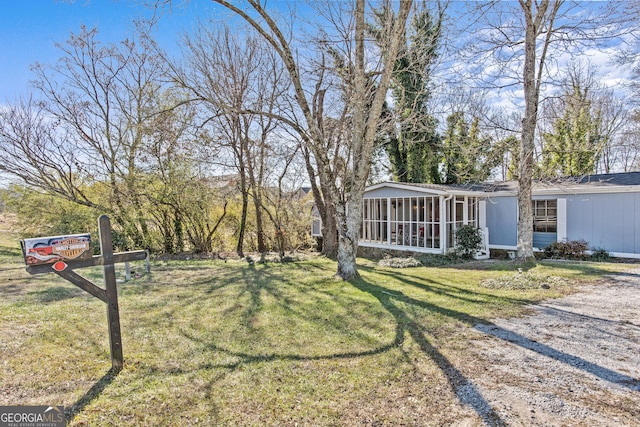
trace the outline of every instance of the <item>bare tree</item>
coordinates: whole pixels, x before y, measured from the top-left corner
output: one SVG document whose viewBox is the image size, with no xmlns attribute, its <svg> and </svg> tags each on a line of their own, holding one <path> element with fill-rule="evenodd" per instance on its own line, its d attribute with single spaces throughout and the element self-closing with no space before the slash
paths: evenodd
<svg viewBox="0 0 640 427">
<path fill-rule="evenodd" d="M 521 90 L 523 95 L 522 121 L 519 134 L 518 191 L 518 258 L 522 260 L 533 259 L 533 241 L 531 191 L 537 126 L 539 107 L 547 87 L 553 83 L 558 75 L 558 64 L 563 54 L 568 56 L 579 55 L 582 50 L 621 34 L 629 20 L 621 12 L 620 3 L 590 4 L 560 0 L 518 0 L 517 3 L 495 1 L 483 3 L 474 8 L 473 13 L 481 18 L 483 28 L 477 32 L 467 52 L 474 57 L 476 66 L 466 70 L 477 80 L 481 80 L 485 88 L 488 82 L 496 90 Z M 474 25 L 478 25 L 479 19 L 473 19 Z"/>
<path fill-rule="evenodd" d="M 622 131 L 620 137 L 617 141 L 615 150 L 616 154 L 616 162 L 621 169 L 626 172 L 631 171 L 636 171 L 640 170 L 640 113 L 636 112 L 635 114 L 631 114 L 626 126 Z"/>
<path fill-rule="evenodd" d="M 194 104 L 189 103 L 178 109 L 174 108 L 168 109 L 157 115 L 153 121 L 149 123 L 149 133 L 145 146 L 145 154 L 139 166 L 143 173 L 140 178 L 145 189 L 144 195 L 148 203 L 147 216 L 158 231 L 161 250 L 167 253 L 182 253 L 186 248 L 185 243 L 189 243 L 189 249 L 197 253 L 212 251 L 215 236 L 227 214 L 227 208 L 231 195 L 228 189 L 216 187 L 205 170 L 201 166 L 201 152 L 192 148 L 202 145 L 202 134 L 193 134 L 193 125 L 196 109 Z M 180 98 L 167 100 L 168 106 L 175 105 L 184 99 Z"/>
<path fill-rule="evenodd" d="M 57 45 L 62 54 L 57 64 L 50 66 L 36 64 L 33 68 L 36 78 L 33 84 L 41 97 L 40 101 L 28 100 L 20 105 L 3 111 L 1 124 L 2 168 L 32 186 L 84 205 L 94 207 L 111 214 L 137 247 L 149 248 L 150 240 L 144 207 L 143 189 L 140 185 L 140 166 L 143 162 L 145 146 L 151 123 L 163 107 L 157 102 L 164 89 L 158 82 L 162 71 L 157 57 L 152 55 L 142 39 L 135 37 L 116 44 L 102 45 L 97 37 L 97 30 L 84 28 L 77 34 L 72 34 L 68 41 Z M 107 191 L 98 191 L 91 187 L 98 183 Z"/>
<path fill-rule="evenodd" d="M 273 224 L 275 231 L 275 243 L 281 260 L 284 258 L 286 245 L 286 236 L 289 231 L 289 222 L 294 222 L 293 218 L 288 217 L 287 206 L 292 204 L 298 195 L 295 188 L 287 188 L 287 175 L 290 171 L 290 167 L 295 161 L 298 156 L 298 152 L 301 148 L 300 144 L 294 144 L 290 147 L 282 146 L 277 152 L 273 152 L 285 160 L 283 167 L 278 171 L 275 188 L 265 188 L 263 196 L 264 202 L 263 207 L 265 212 Z"/>
<path fill-rule="evenodd" d="M 626 38 L 627 44 L 625 49 L 618 49 L 617 54 L 616 61 L 618 65 L 630 68 L 631 72 L 630 78 L 626 86 L 632 91 L 632 96 L 625 100 L 626 108 L 633 107 L 627 114 L 625 126 L 615 144 L 615 159 L 619 167 L 625 171 L 640 170 L 640 56 L 640 29 L 636 24 L 636 31 L 632 33 Z M 627 7 L 626 14 L 637 23 L 640 18 L 640 2 L 635 1 L 631 2 L 626 2 Z"/>
<path fill-rule="evenodd" d="M 346 27 L 336 28 L 333 35 L 334 45 L 342 51 L 344 60 L 343 66 L 337 72 L 342 78 L 341 96 L 351 119 L 351 130 L 345 156 L 346 162 L 341 167 L 347 172 L 338 176 L 333 167 L 334 163 L 326 150 L 326 138 L 320 125 L 323 116 L 318 114 L 317 107 L 324 105 L 319 103 L 317 97 L 324 93 L 321 89 L 315 90 L 303 80 L 303 64 L 292 43 L 265 4 L 255 0 L 247 0 L 245 8 L 224 0 L 214 0 L 219 4 L 234 12 L 260 34 L 276 51 L 287 69 L 291 81 L 296 108 L 303 120 L 299 122 L 285 120 L 299 135 L 313 155 L 321 181 L 325 183 L 335 207 L 339 237 L 337 275 L 346 280 L 357 275 L 356 254 L 360 230 L 362 207 L 362 198 L 367 181 L 374 149 L 374 144 L 384 101 L 387 93 L 394 63 L 412 5 L 411 0 L 401 0 L 397 12 L 389 6 L 385 29 L 380 29 L 385 35 L 382 47 L 386 54 L 371 58 L 366 55 L 372 51 L 366 39 L 365 0 L 358 0 L 352 5 L 334 3 L 328 5 L 337 13 L 333 15 L 337 22 L 346 23 Z"/>
<path fill-rule="evenodd" d="M 262 253 L 267 251 L 264 230 L 262 195 L 265 184 L 265 171 L 271 152 L 269 147 L 271 136 L 280 123 L 274 118 L 278 111 L 278 101 L 282 98 L 281 94 L 287 90 L 287 82 L 283 78 L 284 71 L 272 50 L 262 39 L 250 34 L 240 35 L 236 34 L 225 24 L 219 30 L 211 31 L 201 26 L 194 36 L 185 38 L 185 55 L 187 68 L 183 69 L 172 63 L 172 79 L 180 86 L 189 92 L 191 100 L 202 106 L 204 112 L 202 127 L 208 127 L 220 150 L 230 153 L 226 158 L 222 156 L 212 161 L 226 167 L 231 166 L 238 173 L 238 185 L 242 200 L 241 216 L 238 231 L 236 250 L 240 257 L 244 255 L 244 245 L 249 209 L 249 200 L 253 200 L 256 227 L 257 249 Z"/>
<path fill-rule="evenodd" d="M 629 123 L 630 113 L 627 109 L 626 102 L 622 99 L 616 96 L 613 90 L 609 89 L 603 89 L 597 96 L 594 101 L 602 118 L 602 131 L 606 141 L 603 147 L 600 164 L 598 166 L 598 172 L 607 173 L 612 173 L 617 168 L 620 155 L 618 148 L 623 138 L 625 124 Z"/>
</svg>

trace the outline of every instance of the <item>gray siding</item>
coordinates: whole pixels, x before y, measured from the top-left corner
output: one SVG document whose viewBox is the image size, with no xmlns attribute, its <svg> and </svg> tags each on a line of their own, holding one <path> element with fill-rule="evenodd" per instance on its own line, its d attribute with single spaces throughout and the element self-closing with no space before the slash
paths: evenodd
<svg viewBox="0 0 640 427">
<path fill-rule="evenodd" d="M 533 232 L 533 248 L 544 249 L 551 244 L 557 241 L 557 233 L 543 232 Z"/>
<path fill-rule="evenodd" d="M 486 204 L 487 218 L 487 226 L 489 230 L 489 244 L 494 245 L 517 246 L 517 201 L 516 197 L 494 197 L 488 199 Z"/>
<path fill-rule="evenodd" d="M 640 253 L 640 193 L 616 193 L 612 194 L 592 194 L 572 195 L 567 197 L 567 240 L 585 239 L 592 248 L 603 248 L 611 252 L 634 253 Z"/>
<path fill-rule="evenodd" d="M 634 229 L 634 237 L 636 250 L 635 254 L 636 253 L 640 252 L 640 222 L 636 217 Z M 639 215 L 640 217 L 640 194 L 636 194 L 634 200 L 635 198 L 634 214 Z"/>
<path fill-rule="evenodd" d="M 564 193 L 536 196 L 535 199 L 548 199 L 567 198 L 566 229 L 568 240 L 585 239 L 592 248 L 603 248 L 610 252 L 640 254 L 640 191 L 620 193 L 568 194 Z M 489 245 L 508 246 L 515 247 L 517 243 L 517 198 L 513 196 L 489 197 L 486 204 L 487 224 L 489 231 Z M 384 187 L 364 193 L 365 197 L 372 198 L 429 196 L 429 193 L 408 189 Z"/>
</svg>

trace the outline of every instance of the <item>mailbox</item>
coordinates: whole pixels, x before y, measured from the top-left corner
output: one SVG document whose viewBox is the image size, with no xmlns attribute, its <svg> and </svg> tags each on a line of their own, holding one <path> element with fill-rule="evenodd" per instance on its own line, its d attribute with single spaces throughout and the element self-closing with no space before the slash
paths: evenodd
<svg viewBox="0 0 640 427">
<path fill-rule="evenodd" d="M 26 265 L 33 265 L 52 264 L 61 261 L 92 259 L 92 252 L 90 234 L 76 234 L 78 235 L 54 236 L 25 239 L 21 242 Z"/>
</svg>

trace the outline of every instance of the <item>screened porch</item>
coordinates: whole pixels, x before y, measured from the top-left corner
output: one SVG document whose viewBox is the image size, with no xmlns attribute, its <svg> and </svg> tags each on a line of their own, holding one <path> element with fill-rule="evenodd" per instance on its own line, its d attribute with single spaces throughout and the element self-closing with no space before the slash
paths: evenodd
<svg viewBox="0 0 640 427">
<path fill-rule="evenodd" d="M 479 198 L 475 196 L 445 195 L 425 195 L 423 196 L 391 197 L 372 197 L 363 199 L 363 218 L 360 243 L 363 246 L 384 247 L 421 252 L 445 253 L 454 246 L 455 230 L 464 224 L 471 224 L 479 228 L 480 207 Z"/>
</svg>

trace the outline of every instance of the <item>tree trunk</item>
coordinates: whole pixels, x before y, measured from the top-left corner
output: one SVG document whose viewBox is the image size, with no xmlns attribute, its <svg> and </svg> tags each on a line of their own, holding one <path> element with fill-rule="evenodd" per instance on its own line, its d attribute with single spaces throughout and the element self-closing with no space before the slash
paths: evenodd
<svg viewBox="0 0 640 427">
<path fill-rule="evenodd" d="M 348 77 L 344 80 L 346 92 L 350 99 L 346 100 L 346 109 L 351 117 L 352 125 L 350 144 L 344 149 L 348 152 L 342 170 L 347 169 L 344 177 L 334 169 L 335 164 L 327 150 L 327 140 L 312 107 L 319 95 L 317 90 L 310 103 L 309 92 L 302 82 L 301 68 L 298 63 L 298 56 L 291 47 L 285 35 L 260 2 L 248 2 L 260 16 L 261 21 L 255 20 L 248 11 L 227 0 L 213 0 L 240 16 L 256 30 L 275 48 L 288 71 L 296 101 L 305 122 L 298 130 L 304 142 L 315 157 L 319 179 L 329 188 L 328 194 L 335 205 L 339 237 L 337 275 L 346 280 L 357 276 L 356 258 L 362 209 L 362 199 L 371 164 L 377 131 L 400 43 L 405 34 L 407 19 L 413 4 L 412 0 L 400 0 L 397 16 L 389 21 L 385 29 L 387 40 L 384 49 L 386 53 L 383 57 L 375 86 L 371 77 L 373 71 L 365 67 L 365 33 L 366 29 L 365 16 L 366 0 L 356 0 L 353 14 L 355 25 L 353 33 L 354 39 L 347 41 L 353 49 L 353 64 Z M 351 62 L 351 56 L 346 60 Z"/>
<path fill-rule="evenodd" d="M 311 162 L 311 156 L 307 147 L 303 146 L 302 150 L 308 175 L 310 180 L 312 192 L 322 223 L 322 247 L 321 254 L 331 259 L 337 259 L 338 251 L 338 234 L 335 207 L 331 199 L 331 190 L 325 183 L 321 175 L 316 172 Z M 316 176 L 320 182 L 319 187 L 316 181 Z"/>
<path fill-rule="evenodd" d="M 331 259 L 337 259 L 338 253 L 338 227 L 337 225 L 335 208 L 330 200 L 324 200 L 329 203 L 325 203 L 324 215 L 321 215 L 322 221 L 322 225 L 323 245 L 321 254 Z"/>
<path fill-rule="evenodd" d="M 518 197 L 518 222 L 517 233 L 518 237 L 517 246 L 517 256 L 520 261 L 529 261 L 534 259 L 533 248 L 533 218 L 531 190 L 531 168 L 521 167 L 518 182 L 519 186 Z M 528 173 L 530 175 L 522 175 Z"/>
<path fill-rule="evenodd" d="M 241 181 L 240 187 L 242 198 L 242 206 L 238 237 L 236 251 L 239 257 L 244 257 L 243 247 L 244 241 L 244 237 L 246 229 L 247 216 L 248 206 L 248 191 L 246 187 L 246 179 L 242 172 L 241 173 L 240 181 Z"/>
<path fill-rule="evenodd" d="M 341 218 L 341 225 L 339 231 L 339 241 L 337 258 L 338 262 L 337 276 L 345 280 L 359 276 L 356 265 L 356 260 L 362 212 L 361 203 L 355 206 L 350 206 L 346 213 L 339 213 L 338 217 Z"/>
<path fill-rule="evenodd" d="M 177 209 L 175 209 L 174 216 L 174 224 L 175 246 L 175 253 L 181 253 L 185 251 L 184 243 L 184 228 L 181 216 Z"/>
<path fill-rule="evenodd" d="M 539 17 L 534 16 L 531 2 L 521 3 L 524 11 L 526 24 L 525 44 L 524 48 L 525 52 L 523 75 L 525 106 L 525 112 L 522 124 L 520 159 L 518 179 L 518 220 L 517 231 L 518 235 L 517 248 L 517 256 L 519 260 L 524 261 L 534 260 L 533 247 L 533 229 L 532 194 L 533 159 L 536 122 L 537 122 L 538 90 L 536 78 L 536 38 L 537 34 L 536 21 Z M 539 9 L 535 12 L 539 14 L 544 12 Z"/>
<path fill-rule="evenodd" d="M 256 225 L 257 243 L 257 248 L 258 252 L 263 253 L 267 253 L 267 248 L 264 236 L 264 230 L 262 210 L 263 208 L 261 200 L 258 196 L 254 195 L 254 200 Z"/>
</svg>

